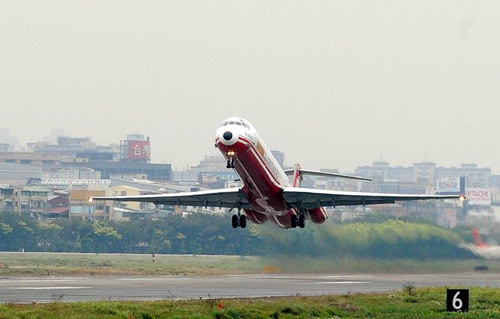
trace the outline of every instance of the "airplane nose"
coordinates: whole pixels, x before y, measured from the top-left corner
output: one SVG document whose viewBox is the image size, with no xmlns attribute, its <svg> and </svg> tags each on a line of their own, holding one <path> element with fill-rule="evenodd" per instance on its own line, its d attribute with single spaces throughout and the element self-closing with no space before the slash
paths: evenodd
<svg viewBox="0 0 500 319">
<path fill-rule="evenodd" d="M 236 132 L 232 130 L 224 130 L 220 132 L 218 132 L 219 140 L 221 143 L 227 146 L 229 146 L 234 145 L 237 141 L 239 136 L 238 132 Z"/>
<path fill-rule="evenodd" d="M 223 133 L 223 137 L 226 141 L 230 141 L 232 139 L 233 135 L 230 131 L 225 131 L 227 132 Z"/>
</svg>

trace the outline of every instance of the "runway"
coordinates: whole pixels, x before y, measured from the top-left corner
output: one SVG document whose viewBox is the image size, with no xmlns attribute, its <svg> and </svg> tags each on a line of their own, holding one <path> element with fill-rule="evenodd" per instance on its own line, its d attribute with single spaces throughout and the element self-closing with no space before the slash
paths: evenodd
<svg viewBox="0 0 500 319">
<path fill-rule="evenodd" d="M 413 282 L 416 287 L 427 286 L 479 286 L 500 287 L 500 275 L 496 274 L 476 273 L 465 273 L 461 274 L 431 275 L 394 275 L 390 274 L 340 275 L 240 275 L 209 277 L 185 277 L 181 276 L 139 277 L 0 277 L 0 302 L 30 303 L 34 302 L 112 300 L 151 300 L 174 299 L 224 298 L 237 298 L 301 295 L 311 295 L 342 294 L 364 292 L 378 292 L 402 289 L 404 283 Z"/>
</svg>

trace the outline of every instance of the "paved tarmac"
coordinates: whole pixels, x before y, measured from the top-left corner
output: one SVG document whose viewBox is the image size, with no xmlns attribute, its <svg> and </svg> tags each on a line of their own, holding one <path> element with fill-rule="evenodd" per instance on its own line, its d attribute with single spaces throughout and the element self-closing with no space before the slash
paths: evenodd
<svg viewBox="0 0 500 319">
<path fill-rule="evenodd" d="M 144 277 L 0 277 L 0 302 L 29 303 L 33 302 L 111 300 L 147 300 L 252 297 L 306 295 L 344 294 L 362 292 L 378 292 L 402 289 L 404 283 L 413 282 L 415 286 L 479 286 L 500 287 L 500 275 L 484 273 L 464 273 L 462 274 L 430 275 L 320 275 L 234 275 L 211 277 L 184 277 L 180 276 Z"/>
</svg>

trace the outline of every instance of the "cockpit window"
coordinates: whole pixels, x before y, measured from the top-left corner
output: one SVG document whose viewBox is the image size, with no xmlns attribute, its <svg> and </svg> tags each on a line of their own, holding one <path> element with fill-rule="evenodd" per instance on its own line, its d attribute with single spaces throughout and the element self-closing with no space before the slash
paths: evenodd
<svg viewBox="0 0 500 319">
<path fill-rule="evenodd" d="M 240 126 L 243 125 L 239 122 L 235 122 L 235 124 Z"/>
<path fill-rule="evenodd" d="M 234 124 L 234 121 L 230 121 L 229 123 L 230 125 Z"/>
</svg>

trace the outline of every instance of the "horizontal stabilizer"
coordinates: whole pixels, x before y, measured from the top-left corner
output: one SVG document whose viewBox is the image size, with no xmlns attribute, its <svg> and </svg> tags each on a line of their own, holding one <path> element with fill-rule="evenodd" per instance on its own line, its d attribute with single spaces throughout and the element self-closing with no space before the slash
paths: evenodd
<svg viewBox="0 0 500 319">
<path fill-rule="evenodd" d="M 371 179 L 355 176 L 354 176 L 332 173 L 317 171 L 301 169 L 298 169 L 299 174 L 304 175 L 308 175 L 326 177 L 332 177 L 350 179 L 368 181 L 372 181 Z M 291 169 L 293 170 L 285 170 L 285 174 L 289 175 L 293 175 L 295 170 Z"/>
</svg>

